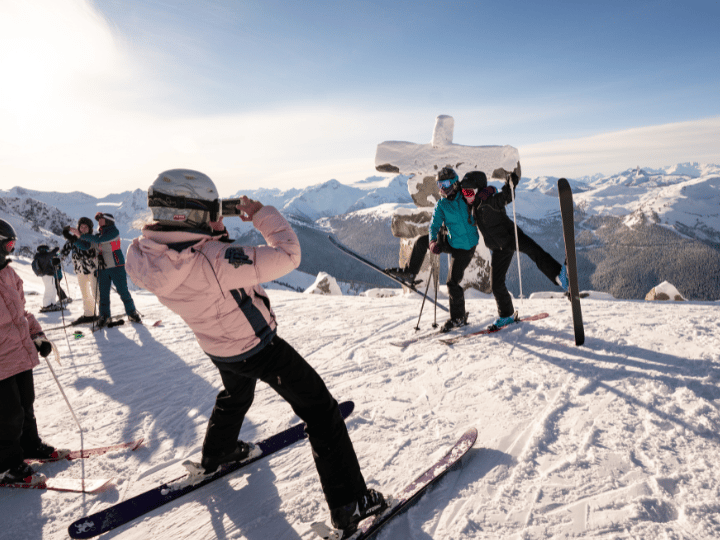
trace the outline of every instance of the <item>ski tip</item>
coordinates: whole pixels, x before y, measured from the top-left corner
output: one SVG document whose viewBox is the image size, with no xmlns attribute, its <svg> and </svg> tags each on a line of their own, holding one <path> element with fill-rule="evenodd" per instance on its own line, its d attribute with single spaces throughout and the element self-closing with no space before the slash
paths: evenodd
<svg viewBox="0 0 720 540">
<path fill-rule="evenodd" d="M 472 428 L 467 429 L 461 438 L 467 440 L 472 440 L 472 445 L 476 442 L 478 434 L 478 429 L 474 427 L 470 427 Z"/>
</svg>

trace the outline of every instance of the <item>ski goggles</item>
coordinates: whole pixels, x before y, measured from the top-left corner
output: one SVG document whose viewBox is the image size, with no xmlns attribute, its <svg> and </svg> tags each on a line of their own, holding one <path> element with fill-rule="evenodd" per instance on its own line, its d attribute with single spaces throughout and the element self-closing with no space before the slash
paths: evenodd
<svg viewBox="0 0 720 540">
<path fill-rule="evenodd" d="M 172 195 L 150 190 L 148 194 L 148 207 L 163 208 L 183 210 L 194 210 L 201 214 L 207 213 L 211 222 L 216 222 L 222 214 L 220 200 L 204 200 Z"/>
<path fill-rule="evenodd" d="M 470 199 L 474 198 L 475 194 L 474 190 L 472 189 L 462 189 L 462 192 L 464 196 L 466 199 Z"/>
<path fill-rule="evenodd" d="M 438 188 L 446 190 L 450 188 L 454 182 L 455 178 L 451 179 L 437 181 Z"/>
<path fill-rule="evenodd" d="M 7 240 L 4 244 L 4 248 L 5 252 L 9 254 L 13 251 L 15 244 L 15 240 L 10 239 L 12 240 Z"/>
</svg>

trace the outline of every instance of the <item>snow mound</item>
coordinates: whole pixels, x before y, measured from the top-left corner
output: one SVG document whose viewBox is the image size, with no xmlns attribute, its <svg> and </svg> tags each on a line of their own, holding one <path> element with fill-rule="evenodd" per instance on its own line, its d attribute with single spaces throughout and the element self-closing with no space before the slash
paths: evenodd
<svg viewBox="0 0 720 540">
<path fill-rule="evenodd" d="M 666 281 L 664 281 L 655 287 L 646 295 L 645 300 L 651 301 L 658 300 L 663 300 L 685 301 L 685 299 L 674 286 Z"/>
<path fill-rule="evenodd" d="M 305 290 L 305 294 L 334 295 L 338 295 L 342 296 L 342 292 L 335 278 L 324 272 L 320 272 L 315 281 L 309 288 Z"/>
</svg>

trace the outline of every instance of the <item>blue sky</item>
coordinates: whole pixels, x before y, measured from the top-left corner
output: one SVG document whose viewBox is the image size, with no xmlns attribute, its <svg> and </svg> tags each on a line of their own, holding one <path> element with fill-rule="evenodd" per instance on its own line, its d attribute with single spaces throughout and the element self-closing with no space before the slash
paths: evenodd
<svg viewBox="0 0 720 540">
<path fill-rule="evenodd" d="M 335 178 L 346 184 L 373 175 L 375 147 L 386 139 L 429 143 L 436 115 L 445 114 L 455 117 L 454 143 L 472 146 L 506 144 L 518 147 L 525 176 L 580 176 L 598 173 L 611 174 L 636 166 L 661 167 L 687 161 L 720 163 L 720 1 L 546 2 L 505 1 L 471 2 L 340 1 L 3 0 L 0 4 L 0 69 L 9 82 L 0 89 L 0 158 L 5 174 L 2 189 L 18 185 L 32 189 L 79 190 L 97 195 L 148 186 L 161 170 L 179 167 L 200 169 L 216 180 L 222 194 L 260 187 L 302 187 Z"/>
</svg>

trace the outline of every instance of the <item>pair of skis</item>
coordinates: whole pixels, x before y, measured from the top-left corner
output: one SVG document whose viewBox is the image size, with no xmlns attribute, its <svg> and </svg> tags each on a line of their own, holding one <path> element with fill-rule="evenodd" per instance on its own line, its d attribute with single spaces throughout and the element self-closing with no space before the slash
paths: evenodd
<svg viewBox="0 0 720 540">
<path fill-rule="evenodd" d="M 467 338 L 475 336 L 491 334 L 510 327 L 514 324 L 539 320 L 549 317 L 549 313 L 541 313 L 536 315 L 520 317 L 515 322 L 510 325 L 499 327 L 492 326 L 482 330 L 464 333 L 457 335 L 456 330 L 461 330 L 465 327 L 458 327 L 453 329 L 446 333 L 435 331 L 422 335 L 404 340 L 396 341 L 391 341 L 390 344 L 397 347 L 404 348 L 415 343 L 429 339 L 438 338 L 439 342 L 447 345 L 451 345 Z"/>
<path fill-rule="evenodd" d="M 0 483 L 0 487 L 28 489 L 42 489 L 58 491 L 81 492 L 90 493 L 98 491 L 111 482 L 111 478 L 51 478 L 35 483 Z M 102 455 L 107 453 L 124 449 L 135 450 L 141 446 L 144 440 L 142 438 L 134 441 L 113 445 L 82 450 L 72 451 L 56 459 L 29 459 L 24 461 L 31 464 L 68 460 L 82 459 Z"/>
<path fill-rule="evenodd" d="M 109 507 L 92 515 L 80 518 L 69 526 L 68 531 L 71 538 L 78 539 L 92 538 L 121 526 L 161 506 L 258 460 L 270 455 L 306 438 L 305 425 L 301 423 L 255 444 L 257 451 L 254 456 L 241 462 L 222 465 L 217 472 L 206 477 L 183 476 Z M 368 518 L 350 535 L 335 530 L 322 523 L 315 523 L 310 527 L 322 538 L 351 538 L 359 540 L 368 537 L 376 532 L 390 520 L 412 504 L 420 495 L 441 478 L 460 460 L 475 443 L 477 436 L 477 429 L 471 428 L 462 436 L 448 453 L 392 499 L 391 505 L 381 514 Z M 354 402 L 345 402 L 340 405 L 340 411 L 344 418 L 350 415 L 354 408 Z"/>
</svg>

